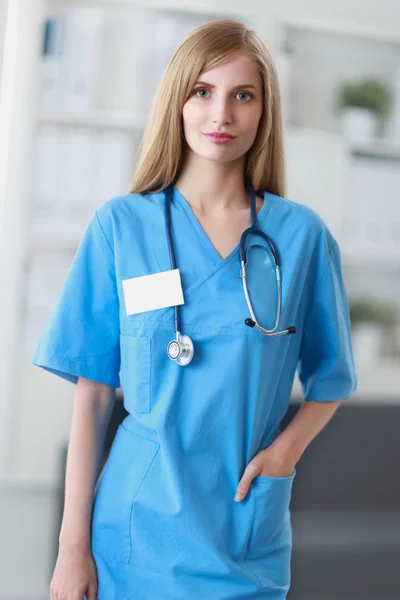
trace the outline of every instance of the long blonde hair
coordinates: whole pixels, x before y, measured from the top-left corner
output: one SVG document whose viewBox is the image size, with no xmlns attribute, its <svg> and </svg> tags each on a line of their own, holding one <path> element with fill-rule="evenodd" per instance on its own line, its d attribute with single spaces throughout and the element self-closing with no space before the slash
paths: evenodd
<svg viewBox="0 0 400 600">
<path fill-rule="evenodd" d="M 261 39 L 241 22 L 233 19 L 218 19 L 199 26 L 188 34 L 174 52 L 168 63 L 155 93 L 150 109 L 148 120 L 139 149 L 136 170 L 127 193 L 158 192 L 177 180 L 182 163 L 184 146 L 182 118 L 182 110 L 200 74 L 231 59 L 238 52 L 245 53 L 255 61 L 260 75 L 264 96 L 263 111 L 254 143 L 247 153 L 244 176 L 249 180 L 255 191 L 265 191 L 285 197 L 285 183 L 282 120 L 278 77 L 272 57 Z"/>
</svg>

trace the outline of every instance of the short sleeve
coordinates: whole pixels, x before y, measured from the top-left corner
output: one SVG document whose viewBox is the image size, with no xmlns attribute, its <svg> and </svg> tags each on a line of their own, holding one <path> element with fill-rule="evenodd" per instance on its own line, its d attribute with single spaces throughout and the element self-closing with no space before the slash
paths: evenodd
<svg viewBox="0 0 400 600">
<path fill-rule="evenodd" d="M 96 210 L 81 240 L 61 290 L 57 303 L 53 309 L 41 335 L 31 363 L 76 384 L 79 376 L 116 387 L 120 387 L 119 303 L 116 283 L 114 253 L 111 245 L 105 234 Z"/>
<path fill-rule="evenodd" d="M 318 401 L 327 401 L 346 398 L 357 388 L 358 382 L 356 374 L 352 349 L 349 307 L 344 282 L 340 250 L 336 240 L 332 237 L 326 264 L 316 285 L 310 308 L 306 316 L 303 333 L 298 364 L 298 372 L 305 400 Z"/>
</svg>

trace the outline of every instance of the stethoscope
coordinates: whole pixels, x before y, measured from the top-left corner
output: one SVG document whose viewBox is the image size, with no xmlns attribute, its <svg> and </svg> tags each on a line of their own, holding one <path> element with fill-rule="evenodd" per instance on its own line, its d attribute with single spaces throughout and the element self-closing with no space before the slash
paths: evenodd
<svg viewBox="0 0 400 600">
<path fill-rule="evenodd" d="M 240 241 L 240 274 L 247 304 L 252 318 L 246 318 L 244 322 L 249 327 L 255 327 L 264 334 L 268 336 L 277 336 L 285 334 L 295 334 L 297 329 L 293 326 L 281 331 L 275 331 L 279 323 L 281 312 L 281 284 L 280 263 L 277 251 L 269 237 L 262 231 L 256 227 L 256 201 L 254 191 L 249 181 L 245 183 L 250 194 L 251 226 L 242 233 Z M 277 304 L 275 322 L 274 327 L 269 330 L 260 326 L 257 320 L 251 303 L 247 286 L 246 273 L 247 253 L 245 249 L 246 238 L 250 235 L 260 235 L 267 242 L 273 258 L 275 270 L 275 275 L 277 287 Z M 175 361 L 181 366 L 186 366 L 192 360 L 194 353 L 194 348 L 193 343 L 189 336 L 185 335 L 181 335 L 179 306 L 175 304 L 175 317 L 174 322 L 176 339 L 169 342 L 167 352 L 170 359 Z M 166 188 L 164 193 L 165 215 L 165 220 L 170 260 L 172 269 L 177 269 L 174 248 L 172 236 L 171 212 L 170 208 L 172 196 L 173 183 Z M 267 248 L 261 245 L 262 248 L 270 255 Z"/>
</svg>

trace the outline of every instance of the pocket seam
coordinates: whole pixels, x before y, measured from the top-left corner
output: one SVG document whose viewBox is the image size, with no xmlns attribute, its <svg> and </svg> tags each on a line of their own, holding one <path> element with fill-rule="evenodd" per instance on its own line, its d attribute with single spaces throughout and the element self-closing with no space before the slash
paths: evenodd
<svg viewBox="0 0 400 600">
<path fill-rule="evenodd" d="M 137 432 L 127 428 L 122 421 L 119 426 L 123 429 L 128 433 L 138 437 L 151 443 L 157 446 L 159 450 L 160 447 L 160 444 L 157 442 L 138 433 Z"/>
<path fill-rule="evenodd" d="M 247 567 L 256 579 L 261 588 L 266 589 L 276 586 L 277 584 L 273 582 L 267 577 L 268 583 L 266 584 L 265 578 L 257 574 L 258 569 L 253 569 L 250 563 L 251 560 L 249 554 L 254 543 L 253 539 L 256 525 L 258 512 L 257 507 L 257 503 L 263 496 L 263 487 L 258 488 L 256 484 L 252 489 L 253 493 L 253 510 L 250 534 L 247 541 L 246 549 L 244 555 L 244 561 Z M 292 489 L 294 478 L 296 474 L 296 469 L 294 468 L 292 475 L 285 477 L 275 477 L 266 475 L 262 476 L 266 480 L 261 483 L 267 483 L 272 486 L 279 485 L 278 481 L 281 481 Z M 288 510 L 290 511 L 290 498 L 289 496 Z M 279 585 L 287 585 L 287 583 L 283 584 L 279 583 Z"/>
<path fill-rule="evenodd" d="M 267 483 L 271 481 L 277 481 L 275 482 L 283 481 L 287 481 L 293 479 L 296 475 L 296 468 L 294 468 L 294 470 L 291 475 L 282 477 L 279 477 L 267 475 L 260 475 L 256 476 L 255 481 L 252 482 L 254 486 L 257 486 L 259 482 L 260 483 Z"/>
<path fill-rule="evenodd" d="M 143 385 L 145 385 L 146 392 L 146 396 L 144 400 L 139 402 L 139 406 L 140 412 L 147 413 L 151 411 L 151 340 L 149 337 L 141 335 L 137 339 L 141 341 L 139 342 L 141 354 L 140 359 L 142 370 L 144 380 Z"/>
<path fill-rule="evenodd" d="M 268 586 L 263 586 L 263 585 L 257 574 L 251 567 L 248 560 L 247 561 L 248 548 L 253 535 L 255 520 L 256 508 L 255 504 L 256 500 L 255 494 L 253 495 L 252 518 L 250 532 L 247 539 L 247 542 L 244 554 L 244 561 L 247 567 L 251 573 L 256 579 L 260 587 L 264 589 L 268 587 L 273 587 L 272 583 Z"/>
<path fill-rule="evenodd" d="M 130 561 L 132 552 L 132 515 L 134 507 L 135 500 L 143 484 L 146 479 L 149 472 L 160 449 L 160 445 L 156 443 L 158 447 L 156 448 L 153 456 L 149 464 L 137 489 L 132 498 L 129 515 L 129 554 L 125 561 L 127 563 Z M 141 438 L 144 439 L 148 438 Z"/>
<path fill-rule="evenodd" d="M 149 443 L 148 449 L 152 445 L 150 454 L 151 458 L 129 501 L 129 509 L 126 520 L 125 526 L 127 530 L 127 534 L 123 535 L 123 530 L 115 529 L 115 540 L 117 544 L 115 553 L 109 544 L 104 543 L 100 537 L 94 533 L 92 540 L 93 551 L 100 555 L 108 557 L 120 562 L 129 563 L 132 552 L 132 513 L 135 500 L 142 486 L 145 481 L 157 455 L 160 449 L 160 443 L 145 437 L 124 427 L 122 423 L 118 426 L 127 435 L 132 435 L 145 443 Z"/>
<path fill-rule="evenodd" d="M 151 344 L 151 337 L 143 335 L 138 332 L 133 333 L 131 332 L 128 333 L 120 331 L 120 337 L 126 339 L 126 350 L 128 353 L 124 361 L 128 369 L 130 368 L 131 355 L 136 359 L 133 344 L 137 343 L 137 351 L 139 352 L 140 376 L 137 381 L 133 380 L 130 392 L 134 406 L 137 406 L 136 410 L 140 413 L 147 413 L 151 412 L 152 385 L 152 367 Z M 124 385 L 124 373 L 122 373 L 122 387 L 125 393 L 127 386 L 128 375 L 125 375 L 126 379 Z M 142 388 L 142 392 L 137 398 L 135 392 L 137 386 Z"/>
</svg>

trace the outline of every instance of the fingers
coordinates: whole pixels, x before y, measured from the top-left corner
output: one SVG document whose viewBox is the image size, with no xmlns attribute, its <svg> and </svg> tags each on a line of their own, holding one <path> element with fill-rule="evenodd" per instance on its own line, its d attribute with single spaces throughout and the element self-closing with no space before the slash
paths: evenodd
<svg viewBox="0 0 400 600">
<path fill-rule="evenodd" d="M 65 585 L 61 587 L 52 583 L 50 587 L 50 593 L 49 600 L 97 600 L 97 587 L 98 589 L 97 579 L 91 583 L 87 584 L 86 592 L 84 592 L 84 587 L 79 586 L 79 588 L 66 590 Z"/>
<path fill-rule="evenodd" d="M 236 492 L 234 499 L 236 502 L 243 500 L 247 494 L 252 480 L 261 473 L 262 469 L 262 464 L 250 462 L 247 466 L 239 483 L 237 487 Z"/>
<path fill-rule="evenodd" d="M 86 594 L 86 599 L 89 600 L 96 600 L 97 592 L 97 586 L 93 584 L 94 585 L 91 585 L 89 584 Z"/>
</svg>

